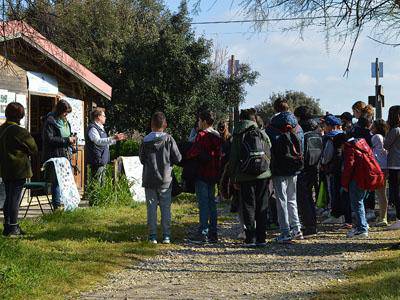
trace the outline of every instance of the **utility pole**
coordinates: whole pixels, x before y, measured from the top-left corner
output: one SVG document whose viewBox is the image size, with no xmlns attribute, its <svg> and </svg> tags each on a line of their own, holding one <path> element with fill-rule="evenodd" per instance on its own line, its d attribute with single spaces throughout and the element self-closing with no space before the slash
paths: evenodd
<svg viewBox="0 0 400 300">
<path fill-rule="evenodd" d="M 230 81 L 233 82 L 235 74 L 235 69 L 234 71 L 235 63 L 235 59 L 234 55 L 231 55 L 231 60 L 227 63 L 229 63 L 228 69 L 230 73 L 229 75 L 230 77 Z M 232 134 L 233 132 L 235 124 L 236 126 L 234 115 L 234 109 L 231 105 L 229 108 L 229 129 Z"/>
<path fill-rule="evenodd" d="M 376 70 L 376 84 L 375 88 L 376 104 L 376 119 L 382 119 L 382 104 L 379 93 L 379 77 L 380 73 L 379 64 L 379 60 L 380 59 L 376 58 L 375 66 Z"/>
</svg>

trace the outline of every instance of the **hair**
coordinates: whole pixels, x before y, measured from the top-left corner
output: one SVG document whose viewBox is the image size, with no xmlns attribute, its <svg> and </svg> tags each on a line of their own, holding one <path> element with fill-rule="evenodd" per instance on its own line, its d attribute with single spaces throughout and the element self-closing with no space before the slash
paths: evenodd
<svg viewBox="0 0 400 300">
<path fill-rule="evenodd" d="M 298 106 L 294 111 L 294 115 L 300 119 L 300 120 L 304 121 L 308 120 L 312 118 L 312 114 L 310 108 L 306 106 Z"/>
<path fill-rule="evenodd" d="M 257 121 L 256 116 L 256 111 L 253 109 L 242 109 L 240 113 L 239 118 L 241 120 L 248 120 L 256 122 Z"/>
<path fill-rule="evenodd" d="M 219 132 L 222 127 L 224 129 L 223 133 L 221 137 L 224 141 L 227 141 L 231 136 L 230 132 L 229 131 L 228 125 L 226 121 L 223 120 L 219 122 L 217 128 Z"/>
<path fill-rule="evenodd" d="M 289 110 L 289 105 L 287 99 L 280 97 L 279 97 L 274 101 L 273 105 L 273 109 L 274 107 L 275 112 L 285 112 Z"/>
<path fill-rule="evenodd" d="M 384 137 L 386 136 L 388 129 L 387 124 L 384 120 L 380 119 L 379 120 L 375 120 L 373 123 L 373 127 L 375 128 L 376 134 L 379 134 L 383 136 Z"/>
<path fill-rule="evenodd" d="M 151 120 L 151 124 L 157 129 L 162 129 L 166 122 L 166 118 L 164 113 L 162 112 L 155 112 L 152 117 Z"/>
<path fill-rule="evenodd" d="M 211 126 L 213 125 L 215 120 L 215 116 L 213 112 L 208 110 L 204 110 L 199 113 L 199 119 L 206 122 L 209 126 Z"/>
<path fill-rule="evenodd" d="M 72 107 L 71 106 L 66 100 L 62 99 L 60 100 L 59 100 L 53 110 L 56 116 L 56 117 L 60 117 L 63 113 L 69 113 L 72 111 Z"/>
<path fill-rule="evenodd" d="M 398 105 L 394 106 L 392 106 L 389 108 L 388 119 L 388 124 L 391 129 L 398 127 L 400 127 L 400 106 Z"/>
<path fill-rule="evenodd" d="M 263 118 L 259 115 L 256 115 L 256 122 L 259 128 L 262 129 L 264 128 L 264 122 Z"/>
<path fill-rule="evenodd" d="M 91 117 L 92 121 L 96 120 L 98 117 L 102 115 L 102 113 L 105 113 L 105 109 L 100 107 L 98 107 L 94 108 L 91 112 Z"/>
<path fill-rule="evenodd" d="M 362 117 L 371 118 L 373 117 L 374 113 L 374 108 L 370 105 L 368 105 L 362 101 L 358 101 L 353 104 L 352 109 L 360 113 Z"/>
<path fill-rule="evenodd" d="M 13 102 L 8 104 L 5 110 L 5 115 L 7 120 L 10 121 L 14 122 L 19 123 L 22 118 L 24 118 L 25 114 L 24 108 L 23 105 L 17 102 Z"/>
</svg>

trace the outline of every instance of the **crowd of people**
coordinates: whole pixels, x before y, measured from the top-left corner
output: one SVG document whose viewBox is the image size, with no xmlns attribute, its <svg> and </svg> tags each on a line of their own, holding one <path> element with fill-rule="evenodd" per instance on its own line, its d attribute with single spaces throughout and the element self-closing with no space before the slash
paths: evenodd
<svg viewBox="0 0 400 300">
<path fill-rule="evenodd" d="M 331 223 L 348 230 L 347 238 L 368 238 L 369 224 L 393 230 L 400 229 L 400 106 L 394 106 L 389 109 L 388 121 L 374 120 L 374 108 L 358 100 L 352 107 L 352 113 L 344 112 L 340 117 L 328 113 L 324 116 L 313 116 L 309 107 L 299 106 L 291 113 L 287 100 L 281 97 L 274 102 L 275 114 L 268 120 L 262 120 L 255 109 L 243 109 L 231 135 L 226 121 L 217 122 L 212 112 L 206 110 L 197 114 L 197 122 L 189 135 L 187 144 L 178 148 L 173 138 L 164 131 L 167 125 L 164 114 L 156 113 L 152 119 L 152 132 L 146 137 L 141 150 L 141 160 L 144 166 L 143 178 L 148 206 L 149 241 L 157 244 L 156 227 L 156 210 L 154 206 L 154 198 L 162 206 L 161 215 L 163 226 L 163 242 L 170 243 L 170 211 L 172 180 L 170 165 L 177 164 L 183 166 L 183 179 L 186 191 L 195 191 L 199 209 L 199 226 L 197 232 L 187 239 L 194 243 L 218 243 L 217 210 L 218 197 L 231 201 L 231 210 L 239 213 L 239 218 L 243 231 L 238 237 L 244 239 L 244 247 L 262 247 L 266 245 L 266 228 L 275 222 L 281 232 L 274 240 L 279 243 L 289 243 L 317 233 L 317 215 L 322 217 L 322 223 Z M 389 226 L 387 214 L 389 205 L 396 207 L 396 221 Z M 379 215 L 375 215 L 376 204 L 379 204 Z M 389 197 L 387 198 L 387 181 L 389 185 Z"/>
<path fill-rule="evenodd" d="M 347 229 L 347 238 L 368 238 L 369 225 L 386 227 L 391 230 L 400 229 L 400 106 L 392 106 L 389 110 L 388 121 L 374 120 L 374 108 L 358 100 L 352 107 L 352 113 L 344 112 L 340 117 L 328 113 L 324 116 L 313 116 L 309 107 L 299 106 L 291 113 L 287 99 L 279 98 L 273 103 L 275 113 L 269 120 L 263 120 L 254 109 L 243 109 L 231 135 L 227 121 L 223 120 L 218 123 L 213 113 L 207 109 L 198 113 L 196 122 L 185 144 L 178 146 L 173 137 L 166 132 L 167 120 L 162 112 L 155 113 L 151 119 L 151 132 L 145 136 L 140 149 L 139 158 L 143 165 L 143 186 L 145 190 L 150 243 L 157 243 L 157 210 L 160 205 L 163 243 L 171 243 L 171 203 L 174 177 L 172 165 L 183 166 L 182 176 L 185 190 L 196 194 L 199 210 L 199 228 L 188 240 L 195 243 L 218 243 L 217 208 L 218 198 L 230 201 L 232 211 L 238 213 L 242 230 L 238 238 L 243 238 L 245 247 L 262 247 L 266 245 L 266 230 L 273 224 L 277 225 L 280 233 L 274 240 L 279 243 L 289 243 L 317 233 L 317 216 L 326 217 L 321 223 L 331 223 Z M 27 130 L 18 125 L 25 114 L 24 109 L 19 103 L 10 103 L 5 111 L 7 120 L 0 128 L 0 173 L 5 185 L 6 197 L 4 208 L 4 236 L 21 236 L 23 232 L 18 224 L 18 212 L 24 181 L 32 176 L 29 157 L 38 151 L 35 141 Z M 66 100 L 58 100 L 55 109 L 44 118 L 42 137 L 42 161 L 59 156 L 71 160 L 71 148 L 77 142 L 66 117 L 71 111 L 71 107 Z M 91 120 L 86 133 L 87 161 L 94 177 L 101 181 L 110 157 L 109 146 L 120 140 L 126 139 L 126 135 L 119 133 L 109 138 L 104 128 L 106 118 L 104 108 L 95 108 L 91 114 Z M 60 192 L 57 178 L 52 176 L 52 203 L 54 210 L 60 207 Z M 388 226 L 388 208 L 394 205 L 397 220 Z M 376 203 L 379 205 L 379 215 L 375 216 Z"/>
</svg>

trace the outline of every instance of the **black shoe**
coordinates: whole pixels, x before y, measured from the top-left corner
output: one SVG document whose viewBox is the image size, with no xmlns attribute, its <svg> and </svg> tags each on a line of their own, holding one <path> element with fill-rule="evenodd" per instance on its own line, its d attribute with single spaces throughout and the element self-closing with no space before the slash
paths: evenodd
<svg viewBox="0 0 400 300">
<path fill-rule="evenodd" d="M 309 236 L 316 235 L 317 233 L 317 229 L 314 227 L 308 227 L 310 228 L 305 228 L 303 231 L 303 236 Z"/>
<path fill-rule="evenodd" d="M 25 234 L 20 228 L 18 224 L 14 225 L 8 225 L 9 231 L 8 229 L 8 234 L 5 235 L 3 230 L 3 235 L 4 235 L 11 238 L 16 238 L 21 237 Z"/>
<path fill-rule="evenodd" d="M 252 248 L 256 247 L 256 242 L 255 238 L 246 238 L 244 242 L 244 247 L 248 248 Z"/>
<path fill-rule="evenodd" d="M 10 225 L 8 224 L 3 224 L 3 230 L 2 235 L 4 236 L 8 236 L 11 230 Z"/>
<path fill-rule="evenodd" d="M 259 248 L 266 247 L 267 244 L 265 238 L 263 239 L 257 239 L 255 245 L 257 247 L 261 247 Z"/>
<path fill-rule="evenodd" d="M 217 233 L 213 234 L 209 234 L 208 237 L 208 242 L 211 243 L 218 243 L 218 237 Z"/>
<path fill-rule="evenodd" d="M 198 233 L 198 234 L 188 238 L 188 242 L 190 242 L 196 244 L 203 244 L 208 242 L 208 238 L 206 234 Z"/>
</svg>

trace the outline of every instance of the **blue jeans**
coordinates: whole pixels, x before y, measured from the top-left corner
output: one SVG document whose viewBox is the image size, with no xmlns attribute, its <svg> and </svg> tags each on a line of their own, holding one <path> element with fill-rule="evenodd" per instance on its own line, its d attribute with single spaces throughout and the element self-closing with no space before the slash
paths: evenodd
<svg viewBox="0 0 400 300">
<path fill-rule="evenodd" d="M 211 184 L 200 180 L 197 180 L 195 184 L 195 190 L 198 203 L 199 211 L 200 232 L 203 234 L 217 234 L 217 209 L 215 199 L 215 184 Z"/>
<path fill-rule="evenodd" d="M 53 208 L 55 209 L 61 206 L 61 193 L 57 178 L 57 177 L 55 174 L 54 177 L 53 181 L 51 185 L 52 201 Z"/>
<path fill-rule="evenodd" d="M 349 189 L 349 193 L 351 204 L 352 213 L 353 211 L 355 214 L 356 224 L 356 229 L 360 232 L 368 232 L 368 224 L 366 219 L 364 205 L 364 201 L 367 195 L 367 191 L 359 189 L 355 180 L 354 180 L 350 182 Z"/>
</svg>

